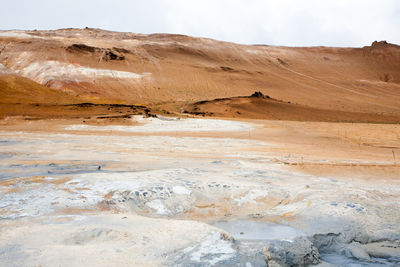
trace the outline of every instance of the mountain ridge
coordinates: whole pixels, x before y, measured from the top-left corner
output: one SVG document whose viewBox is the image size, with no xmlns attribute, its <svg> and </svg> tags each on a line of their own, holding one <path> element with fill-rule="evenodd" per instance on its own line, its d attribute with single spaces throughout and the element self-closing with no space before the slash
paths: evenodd
<svg viewBox="0 0 400 267">
<path fill-rule="evenodd" d="M 246 45 L 176 34 L 148 34 L 122 33 L 98 29 L 87 28 L 83 29 L 65 29 L 45 31 L 0 31 L 0 62 L 4 67 L 0 69 L 0 76 L 16 75 L 65 94 L 67 98 L 80 99 L 84 102 L 105 103 L 117 103 L 155 105 L 161 106 L 165 103 L 177 110 L 184 105 L 198 101 L 249 95 L 255 91 L 259 91 L 274 98 L 287 102 L 297 103 L 312 108 L 367 113 L 380 113 L 400 115 L 400 46 L 382 41 L 375 41 L 371 45 L 358 48 L 351 48 L 316 46 L 310 47 L 292 47 L 261 45 Z M 6 94 L 8 89 L 3 86 L 2 91 Z"/>
</svg>

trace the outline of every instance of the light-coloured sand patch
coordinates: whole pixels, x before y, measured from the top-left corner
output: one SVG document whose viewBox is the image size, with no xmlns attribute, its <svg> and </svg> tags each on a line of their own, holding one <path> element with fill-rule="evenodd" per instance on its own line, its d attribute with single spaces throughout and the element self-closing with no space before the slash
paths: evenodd
<svg viewBox="0 0 400 267">
<path fill-rule="evenodd" d="M 110 131 L 133 132 L 143 133 L 146 132 L 223 132 L 246 131 L 250 131 L 254 129 L 254 125 L 249 123 L 225 120 L 211 119 L 182 119 L 168 120 L 157 118 L 143 118 L 140 116 L 135 116 L 134 120 L 144 124 L 136 126 L 119 126 L 115 125 L 105 126 L 79 125 L 72 125 L 65 128 L 66 130 L 81 131 Z"/>
<path fill-rule="evenodd" d="M 0 31 L 0 37 L 5 37 L 22 38 L 41 38 L 41 37 L 33 35 L 28 34 L 23 31 Z"/>
<path fill-rule="evenodd" d="M 125 79 L 129 79 L 138 81 L 143 78 L 149 77 L 150 73 L 143 74 L 139 74 L 131 72 L 111 70 L 112 69 L 99 69 L 86 67 L 74 64 L 72 64 L 56 61 L 44 61 L 42 62 L 36 62 L 32 63 L 20 70 L 15 70 L 21 75 L 42 84 L 45 84 L 50 81 L 57 80 L 76 82 L 85 82 L 100 78 Z"/>
<path fill-rule="evenodd" d="M 6 67 L 2 64 L 0 62 L 0 75 L 3 74 L 14 74 L 16 73 L 12 70 Z"/>
<path fill-rule="evenodd" d="M 191 221 L 156 219 L 147 218 L 130 214 L 104 214 L 93 216 L 86 216 L 66 215 L 62 217 L 57 217 L 44 223 L 36 221 L 26 221 L 20 225 L 17 221 L 14 230 L 0 235 L 0 244 L 4 245 L 0 257 L 0 266 L 63 266 L 64 261 L 69 266 L 129 266 L 166 266 L 175 265 L 165 261 L 167 255 L 191 246 L 211 235 L 219 236 L 215 228 L 207 224 Z M 215 241 L 222 248 L 229 246 L 225 240 L 216 239 Z M 232 255 L 236 252 L 232 250 Z"/>
</svg>

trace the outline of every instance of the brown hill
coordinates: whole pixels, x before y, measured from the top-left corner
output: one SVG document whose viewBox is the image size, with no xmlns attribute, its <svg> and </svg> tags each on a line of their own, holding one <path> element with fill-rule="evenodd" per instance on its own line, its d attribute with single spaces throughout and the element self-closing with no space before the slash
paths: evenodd
<svg viewBox="0 0 400 267">
<path fill-rule="evenodd" d="M 338 122 L 358 122 L 381 123 L 400 123 L 400 116 L 387 115 L 371 113 L 351 112 L 330 110 L 324 109 L 314 108 L 289 102 L 285 102 L 265 96 L 260 92 L 256 92 L 250 96 L 223 98 L 207 101 L 201 101 L 185 105 L 183 113 L 205 116 L 210 116 L 236 118 L 278 120 L 301 121 L 315 121 Z"/>
<path fill-rule="evenodd" d="M 358 48 L 306 47 L 280 47 L 260 45 L 243 45 L 202 38 L 194 38 L 181 35 L 119 33 L 87 28 L 85 29 L 66 29 L 54 31 L 0 31 L 0 63 L 6 67 L 0 69 L 3 75 L 17 75 L 31 80 L 76 99 L 83 99 L 101 103 L 151 104 L 163 108 L 177 109 L 182 105 L 198 101 L 249 95 L 256 90 L 281 101 L 294 103 L 319 110 L 339 110 L 345 112 L 400 115 L 400 47 L 384 42 L 375 42 L 370 46 Z M 2 86 L 3 95 L 15 94 Z M 35 101 L 36 97 L 25 96 L 23 101 Z M 22 102 L 15 96 L 13 101 Z"/>
<path fill-rule="evenodd" d="M 16 75 L 11 74 L 9 75 L 0 75 L 0 104 L 11 104 L 15 103 L 28 104 L 44 103 L 49 104 L 63 104 L 76 103 L 81 101 L 77 98 L 63 92 L 52 89 L 37 83 L 29 79 Z"/>
</svg>

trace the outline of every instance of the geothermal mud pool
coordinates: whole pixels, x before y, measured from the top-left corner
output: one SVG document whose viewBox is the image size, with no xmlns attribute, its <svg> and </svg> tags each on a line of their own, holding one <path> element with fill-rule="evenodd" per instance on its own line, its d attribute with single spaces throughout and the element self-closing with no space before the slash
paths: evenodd
<svg viewBox="0 0 400 267">
<path fill-rule="evenodd" d="M 260 130 L 264 125 L 234 121 L 212 120 L 135 119 L 139 121 L 137 126 L 106 126 L 68 125 L 55 132 L 18 132 L 4 129 L 0 134 L 0 266 L 81 266 L 85 264 L 99 266 L 156 266 L 160 265 L 175 266 L 300 266 L 313 264 L 347 266 L 369 265 L 374 266 L 394 266 L 400 264 L 400 189 L 397 180 L 378 179 L 374 180 L 342 179 L 316 176 L 289 169 L 283 164 L 279 153 L 274 152 L 281 144 L 251 139 L 250 132 Z M 243 132 L 248 138 L 229 137 L 231 132 Z M 357 164 L 366 162 L 346 159 L 346 163 Z M 198 132 L 208 133 L 199 137 Z M 325 163 L 330 160 L 320 159 Z"/>
</svg>

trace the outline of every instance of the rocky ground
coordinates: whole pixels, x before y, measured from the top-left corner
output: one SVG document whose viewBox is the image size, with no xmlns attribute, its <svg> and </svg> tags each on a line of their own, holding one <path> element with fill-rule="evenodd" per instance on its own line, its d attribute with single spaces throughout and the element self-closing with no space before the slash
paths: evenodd
<svg viewBox="0 0 400 267">
<path fill-rule="evenodd" d="M 115 265 L 132 266 L 304 266 L 308 265 L 335 266 L 395 266 L 400 264 L 400 186 L 400 166 L 396 158 L 399 148 L 398 125 L 384 125 L 223 120 L 206 119 L 144 118 L 133 116 L 129 125 L 90 125 L 75 121 L 30 121 L 14 119 L 3 123 L 0 138 L 0 266 L 106 266 Z"/>
</svg>

